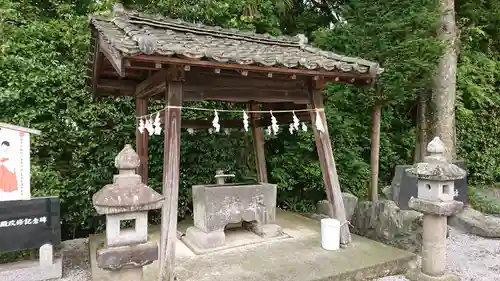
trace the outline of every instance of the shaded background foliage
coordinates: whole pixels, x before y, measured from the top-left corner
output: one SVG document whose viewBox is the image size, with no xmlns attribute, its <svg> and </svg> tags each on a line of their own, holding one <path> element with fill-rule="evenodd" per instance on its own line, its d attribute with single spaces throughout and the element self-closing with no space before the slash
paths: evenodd
<svg viewBox="0 0 500 281">
<path fill-rule="evenodd" d="M 389 183 L 394 165 L 411 163 L 415 139 L 415 96 L 421 91 L 429 91 L 431 79 L 441 48 L 435 36 L 437 14 L 436 1 L 381 1 L 354 0 L 334 2 L 325 1 L 257 0 L 145 1 L 137 0 L 124 3 L 174 17 L 227 27 L 248 29 L 275 34 L 306 33 L 319 47 L 382 62 L 385 72 L 377 85 L 377 89 L 357 89 L 342 85 L 327 85 L 325 106 L 342 188 L 362 197 L 366 196 L 369 177 L 369 168 L 371 109 L 376 99 L 384 101 L 381 133 L 380 182 L 384 185 Z M 105 98 L 96 103 L 84 89 L 88 45 L 90 41 L 87 19 L 89 13 L 107 11 L 113 2 L 56 0 L 22 1 L 0 0 L 0 120 L 42 130 L 43 134 L 32 139 L 32 183 L 34 195 L 59 195 L 62 201 L 63 231 L 66 238 L 85 235 L 99 229 L 101 224 L 91 205 L 91 195 L 111 180 L 114 172 L 113 159 L 125 143 L 133 143 L 135 132 L 134 104 L 131 98 Z M 500 130 L 498 83 L 500 76 L 498 42 L 499 0 L 484 2 L 457 1 L 457 14 L 461 30 L 457 115 L 459 155 L 468 160 L 471 184 L 491 184 L 498 181 L 500 152 L 498 141 Z M 238 131 L 217 135 L 201 132 L 191 135 L 183 131 L 181 153 L 181 180 L 179 213 L 181 217 L 191 214 L 190 185 L 211 182 L 217 167 L 236 173 L 238 182 L 255 179 L 253 152 L 250 135 Z M 291 136 L 285 133 L 266 139 L 266 151 L 270 180 L 279 185 L 279 203 L 281 207 L 297 211 L 309 211 L 316 201 L 325 198 L 313 135 L 309 132 Z M 163 152 L 162 138 L 151 138 L 150 143 L 150 181 L 153 188 L 160 190 Z M 332 10 L 342 15 L 347 23 L 335 20 Z M 205 102 L 202 106 L 219 107 L 228 105 Z M 203 117 L 200 113 L 183 112 L 184 116 Z M 151 103 L 150 110 L 157 110 L 162 104 Z"/>
</svg>

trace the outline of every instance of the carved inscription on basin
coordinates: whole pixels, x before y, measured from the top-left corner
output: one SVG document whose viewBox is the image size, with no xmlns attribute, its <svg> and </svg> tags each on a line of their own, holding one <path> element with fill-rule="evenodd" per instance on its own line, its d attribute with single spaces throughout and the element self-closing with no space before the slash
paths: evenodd
<svg viewBox="0 0 500 281">
<path fill-rule="evenodd" d="M 196 227 L 205 232 L 209 232 L 223 230 L 226 225 L 230 223 L 237 223 L 243 221 L 251 222 L 254 221 L 260 225 L 273 223 L 275 219 L 275 214 L 277 190 L 276 185 L 261 183 L 263 184 L 247 185 L 232 184 L 218 185 L 201 185 L 193 186 L 194 224 Z"/>
<path fill-rule="evenodd" d="M 203 185 L 193 186 L 194 226 L 190 227 L 186 230 L 185 238 L 189 245 L 195 246 L 200 249 L 209 249 L 225 246 L 225 235 L 224 230 L 227 225 L 243 222 L 242 226 L 251 231 L 264 238 L 281 236 L 283 233 L 280 226 L 274 224 L 276 213 L 276 203 L 277 189 L 276 185 L 264 183 L 247 185 L 241 184 Z"/>
</svg>

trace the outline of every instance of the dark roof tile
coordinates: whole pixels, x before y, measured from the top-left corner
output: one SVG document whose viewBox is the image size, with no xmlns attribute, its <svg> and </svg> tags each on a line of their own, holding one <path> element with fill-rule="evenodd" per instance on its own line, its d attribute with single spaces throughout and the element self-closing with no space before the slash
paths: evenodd
<svg viewBox="0 0 500 281">
<path fill-rule="evenodd" d="M 341 71 L 362 74 L 370 73 L 374 75 L 380 74 L 382 70 L 377 63 L 358 58 L 342 56 L 331 52 L 321 50 L 307 44 L 307 40 L 304 35 L 275 37 L 268 34 L 259 34 L 252 32 L 229 29 L 185 22 L 180 20 L 146 14 L 133 11 L 127 11 L 113 17 L 103 17 L 95 16 L 91 18 L 91 23 L 106 41 L 125 56 L 131 56 L 143 54 L 149 55 L 154 54 L 165 56 L 177 56 L 198 59 L 213 60 L 217 62 L 251 65 L 276 66 L 291 68 L 304 68 L 312 70 Z"/>
</svg>

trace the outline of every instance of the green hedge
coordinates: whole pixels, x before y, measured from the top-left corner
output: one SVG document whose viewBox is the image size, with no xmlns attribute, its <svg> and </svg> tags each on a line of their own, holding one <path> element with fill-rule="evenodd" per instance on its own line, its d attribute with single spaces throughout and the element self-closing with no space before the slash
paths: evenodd
<svg viewBox="0 0 500 281">
<path fill-rule="evenodd" d="M 105 2 L 101 7 L 90 1 L 75 5 L 70 1 L 6 1 L 0 3 L 0 32 L 3 40 L 0 44 L 0 120 L 41 130 L 43 134 L 32 139 L 32 183 L 34 195 L 58 195 L 62 201 L 63 228 L 64 238 L 83 236 L 102 229 L 102 218 L 97 216 L 91 204 L 92 195 L 111 180 L 115 172 L 114 157 L 126 143 L 133 143 L 135 138 L 134 104 L 130 98 L 106 98 L 96 101 L 84 90 L 87 54 L 90 37 L 86 13 L 106 9 L 111 3 Z M 415 138 L 413 115 L 415 93 L 429 89 L 429 82 L 440 49 L 433 35 L 434 2 L 394 1 L 378 6 L 371 1 L 347 2 L 344 13 L 349 25 L 325 29 L 329 19 L 306 10 L 278 8 L 274 1 L 263 1 L 250 5 L 248 1 L 201 1 L 198 7 L 175 1 L 149 1 L 146 9 L 158 9 L 164 13 L 230 27 L 251 28 L 276 34 L 279 30 L 310 33 L 315 30 L 315 43 L 324 48 L 376 60 L 383 58 L 386 71 L 379 84 L 387 98 L 382 117 L 380 164 L 380 182 L 384 185 L 390 182 L 394 165 L 411 163 Z M 457 105 L 457 127 L 460 155 L 468 161 L 471 181 L 489 184 L 497 180 L 500 155 L 497 108 L 500 104 L 497 98 L 498 60 L 482 46 L 462 47 L 459 74 L 459 101 Z M 371 110 L 374 94 L 372 90 L 358 89 L 340 85 L 328 85 L 325 104 L 327 117 L 342 188 L 361 197 L 366 196 L 369 173 Z M 255 179 L 254 160 L 250 135 L 237 131 L 216 136 L 200 130 L 194 136 L 182 131 L 179 216 L 183 217 L 192 213 L 190 187 L 194 184 L 212 182 L 216 168 L 223 168 L 237 174 L 239 180 Z M 325 197 L 312 132 L 289 136 L 286 132 L 266 140 L 266 155 L 270 180 L 279 186 L 279 203 L 281 207 L 297 211 L 309 211 L 317 201 Z M 161 184 L 163 147 L 161 136 L 150 139 L 150 181 L 153 188 L 160 190 Z M 472 19 L 464 28 L 464 36 L 480 36 L 475 32 Z M 470 42 L 491 42 L 488 31 L 482 31 L 483 37 Z M 206 107 L 220 107 L 222 104 L 202 103 Z M 151 103 L 150 110 L 157 109 L 162 105 Z M 196 113 L 183 112 L 184 116 L 193 118 Z"/>
</svg>

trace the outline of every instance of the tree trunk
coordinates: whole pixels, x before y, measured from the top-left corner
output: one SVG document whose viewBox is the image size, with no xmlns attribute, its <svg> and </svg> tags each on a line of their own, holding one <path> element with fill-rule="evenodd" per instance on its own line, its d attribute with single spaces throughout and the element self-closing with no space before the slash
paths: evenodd
<svg viewBox="0 0 500 281">
<path fill-rule="evenodd" d="M 441 25 L 438 31 L 438 36 L 445 44 L 444 55 L 441 57 L 436 74 L 433 94 L 431 99 L 433 107 L 433 128 L 434 136 L 431 137 L 439 136 L 446 146 L 445 156 L 451 161 L 456 158 L 455 127 L 455 111 L 456 89 L 457 57 L 457 28 L 455 20 L 454 0 L 440 0 L 441 18 Z"/>
<path fill-rule="evenodd" d="M 421 92 L 418 97 L 417 110 L 416 133 L 416 143 L 414 153 L 414 163 L 421 162 L 426 154 L 426 148 L 428 140 L 428 122 L 427 117 L 428 119 L 427 106 L 427 95 L 423 92 Z"/>
<path fill-rule="evenodd" d="M 376 101 L 373 108 L 372 117 L 372 123 L 371 146 L 371 179 L 369 187 L 369 201 L 378 201 L 378 188 L 379 166 L 379 161 L 380 139 L 381 116 L 382 110 L 382 104 L 380 101 Z"/>
</svg>

